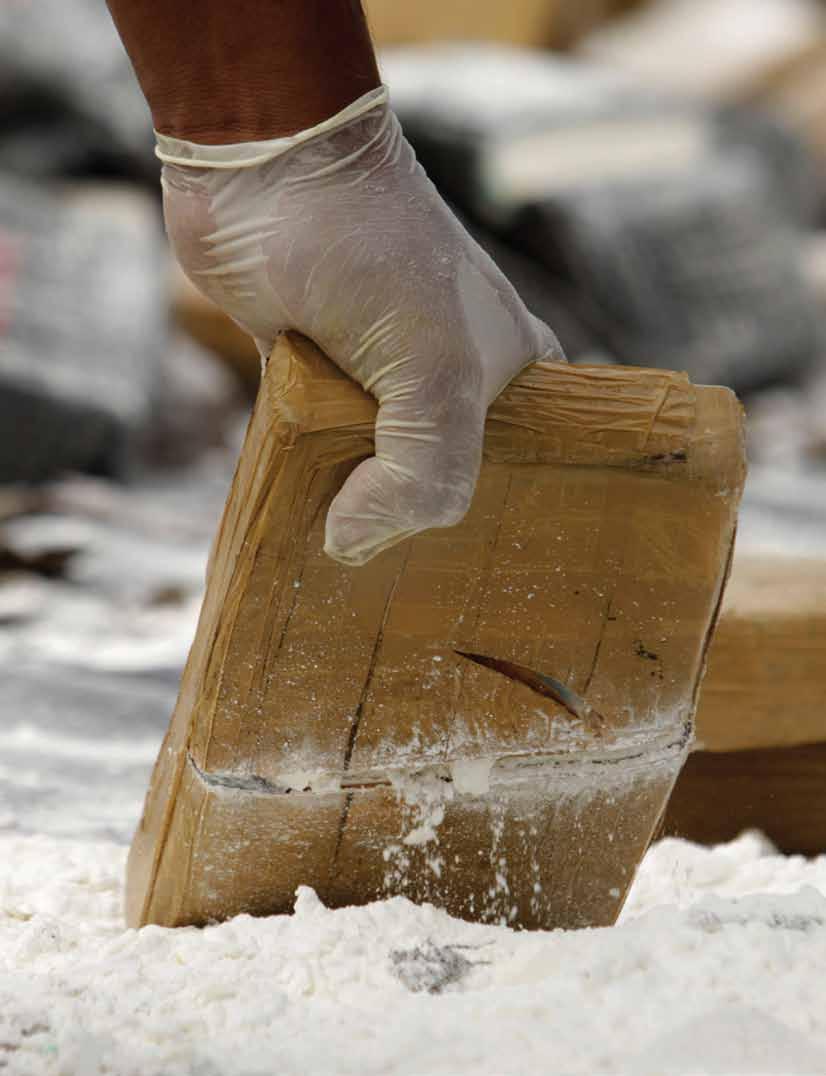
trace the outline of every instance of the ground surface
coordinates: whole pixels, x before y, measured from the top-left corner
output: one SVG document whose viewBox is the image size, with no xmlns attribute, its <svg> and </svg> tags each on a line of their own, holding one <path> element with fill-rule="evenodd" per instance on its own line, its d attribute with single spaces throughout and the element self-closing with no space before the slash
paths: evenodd
<svg viewBox="0 0 826 1076">
<path fill-rule="evenodd" d="M 120 911 L 124 847 L 112 842 L 7 833 L 0 837 L 0 1073 L 158 1075 L 358 1074 L 699 1073 L 826 1073 L 826 1029 L 822 985 L 826 954 L 826 859 L 811 863 L 775 856 L 756 835 L 710 852 L 669 839 L 649 853 L 620 926 L 612 930 L 526 934 L 469 925 L 398 899 L 360 909 L 327 911 L 310 890 L 301 890 L 295 916 L 258 920 L 245 917 L 207 929 L 124 931 Z"/>
<path fill-rule="evenodd" d="M 6 531 L 25 553 L 51 545 L 77 548 L 66 578 L 53 582 L 22 574 L 0 586 L 0 1076 L 278 1076 L 474 1074 L 799 1074 L 826 1073 L 826 1015 L 822 988 L 826 954 L 826 857 L 810 862 L 780 857 L 755 834 L 711 851 L 667 840 L 648 853 L 619 926 L 611 930 L 529 935 L 462 923 L 399 899 L 356 910 L 327 911 L 309 890 L 302 891 L 294 918 L 241 919 L 202 931 L 124 930 L 120 914 L 124 858 L 197 615 L 206 553 L 227 475 L 123 494 L 101 488 L 74 488 L 51 517 L 18 522 Z M 743 519 L 745 542 L 753 547 L 824 553 L 824 521 L 805 490 L 789 503 L 789 487 L 766 473 L 755 480 Z"/>
</svg>

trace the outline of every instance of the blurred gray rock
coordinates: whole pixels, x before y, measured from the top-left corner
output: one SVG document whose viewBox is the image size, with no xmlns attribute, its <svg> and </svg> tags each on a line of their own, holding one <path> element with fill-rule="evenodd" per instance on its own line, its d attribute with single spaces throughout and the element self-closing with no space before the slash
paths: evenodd
<svg viewBox="0 0 826 1076">
<path fill-rule="evenodd" d="M 614 186 L 586 188 L 526 210 L 519 227 L 523 243 L 541 259 L 561 260 L 589 305 L 591 325 L 613 354 L 626 363 L 686 370 L 695 382 L 729 385 L 742 393 L 775 383 L 798 379 L 813 365 L 820 353 L 822 318 L 801 271 L 799 234 L 775 209 L 772 197 L 759 175 L 742 160 L 722 158 L 712 166 L 682 175 Z"/>
<path fill-rule="evenodd" d="M 392 50 L 383 55 L 383 71 L 404 127 L 432 179 L 470 219 L 543 265 L 548 288 L 595 345 L 624 362 L 686 370 L 695 380 L 728 384 L 740 391 L 800 377 L 820 351 L 822 316 L 801 270 L 801 227 L 812 222 L 817 204 L 813 164 L 796 138 L 765 117 L 732 109 L 721 110 L 647 91 L 612 73 L 569 59 L 493 47 L 441 47 Z"/>
<path fill-rule="evenodd" d="M 119 475 L 129 468 L 131 449 L 149 421 L 159 386 L 159 365 L 167 337 L 166 259 L 159 216 L 152 198 L 129 190 L 91 185 L 66 193 L 51 192 L 0 179 L 0 483 L 41 480 L 67 471 L 86 470 Z"/>
<path fill-rule="evenodd" d="M 72 0 L 70 11 L 62 0 L 8 0 L 0 5 L 0 169 L 34 177 L 81 176 L 126 176 L 156 183 L 159 166 L 154 157 L 150 115 L 129 62 L 103 0 Z"/>
<path fill-rule="evenodd" d="M 142 453 L 143 462 L 150 468 L 182 467 L 195 461 L 208 451 L 226 444 L 239 416 L 250 410 L 243 388 L 232 370 L 213 352 L 203 347 L 181 329 L 173 332 L 162 357 L 160 369 L 160 386 Z"/>
</svg>

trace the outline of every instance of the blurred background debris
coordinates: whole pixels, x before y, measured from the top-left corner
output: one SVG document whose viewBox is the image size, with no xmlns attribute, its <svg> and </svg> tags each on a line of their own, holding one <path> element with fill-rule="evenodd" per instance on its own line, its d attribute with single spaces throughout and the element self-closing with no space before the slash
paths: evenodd
<svg viewBox="0 0 826 1076">
<path fill-rule="evenodd" d="M 70 12 L 60 0 L 7 0 L 0 8 L 0 159 L 3 169 L 26 177 L 47 178 L 118 178 L 155 185 L 157 170 L 153 165 L 151 120 L 130 65 L 104 4 L 98 0 L 73 0 Z"/>
<path fill-rule="evenodd" d="M 161 356 L 167 346 L 165 264 L 158 212 L 147 193 L 83 182 L 58 190 L 0 176 L 0 482 L 46 479 L 61 471 L 92 470 L 117 476 L 127 469 L 134 440 L 148 424 L 159 388 Z"/>
<path fill-rule="evenodd" d="M 419 0 L 366 0 L 393 102 L 424 166 L 475 236 L 502 266 L 533 311 L 553 325 L 572 361 L 664 366 L 737 389 L 747 408 L 752 468 L 741 520 L 740 550 L 826 558 L 826 2 L 806 0 Z M 149 115 L 102 0 L 7 0 L 0 8 L 0 664 L 0 826 L 61 831 L 66 796 L 79 802 L 91 829 L 126 841 L 193 632 L 208 553 L 261 367 L 255 345 L 183 277 L 165 246 Z M 35 755 L 45 776 L 35 805 L 27 815 Z M 120 779 L 128 810 L 108 779 Z"/>
<path fill-rule="evenodd" d="M 798 141 L 764 117 L 760 120 L 653 94 L 607 72 L 566 59 L 492 46 L 401 49 L 385 55 L 384 66 L 404 126 L 428 172 L 469 217 L 531 257 L 555 277 L 556 287 L 597 346 L 621 362 L 686 370 L 696 381 L 728 384 L 741 392 L 792 377 L 811 367 L 820 345 L 821 316 L 802 269 L 799 231 L 815 213 L 813 168 Z M 560 340 L 574 359 L 576 347 L 559 328 Z"/>
</svg>

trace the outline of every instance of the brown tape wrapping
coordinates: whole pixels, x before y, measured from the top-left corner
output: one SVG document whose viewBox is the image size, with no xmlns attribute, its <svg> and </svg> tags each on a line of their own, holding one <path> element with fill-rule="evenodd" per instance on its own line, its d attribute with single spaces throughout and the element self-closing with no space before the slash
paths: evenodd
<svg viewBox="0 0 826 1076">
<path fill-rule="evenodd" d="M 696 693 L 727 570 L 744 473 L 740 406 L 728 390 L 693 387 L 682 375 L 656 370 L 538 365 L 520 375 L 489 410 L 482 474 L 469 515 L 459 526 L 418 535 L 357 569 L 340 566 L 322 554 L 325 509 L 350 470 L 371 452 L 375 403 L 302 338 L 287 335 L 276 346 L 262 383 L 209 566 L 206 597 L 172 722 L 160 754 L 128 865 L 127 912 L 129 923 L 198 924 L 244 911 L 260 914 L 288 911 L 298 884 L 312 885 L 331 907 L 399 893 L 436 903 L 459 915 L 533 928 L 613 922 L 684 758 Z M 596 741 L 560 705 L 454 654 L 458 648 L 518 662 L 562 680 L 609 719 L 609 733 Z"/>
<path fill-rule="evenodd" d="M 695 751 L 681 773 L 668 807 L 665 832 L 705 843 L 729 841 L 746 829 L 761 829 L 784 853 L 817 855 L 826 844 L 826 562 L 820 559 L 764 555 L 737 555 L 734 563 L 699 700 Z"/>
<path fill-rule="evenodd" d="M 754 555 L 736 557 L 704 679 L 697 717 L 697 747 L 713 752 L 792 747 L 826 741 L 826 563 L 820 559 Z"/>
<path fill-rule="evenodd" d="M 760 830 L 784 853 L 819 857 L 826 846 L 826 741 L 795 746 L 730 750 L 722 752 L 700 751 L 691 755 L 681 773 L 669 803 L 663 832 L 707 845 L 731 841 L 747 830 Z"/>
</svg>

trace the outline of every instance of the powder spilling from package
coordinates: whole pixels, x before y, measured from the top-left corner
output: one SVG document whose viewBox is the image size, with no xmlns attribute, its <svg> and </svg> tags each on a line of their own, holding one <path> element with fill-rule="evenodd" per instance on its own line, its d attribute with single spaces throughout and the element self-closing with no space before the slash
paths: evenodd
<svg viewBox="0 0 826 1076">
<path fill-rule="evenodd" d="M 780 856 L 757 834 L 711 851 L 670 839 L 653 847 L 644 862 L 620 923 L 613 929 L 531 934 L 468 924 L 399 898 L 360 908 L 328 911 L 309 888 L 299 891 L 295 915 L 256 920 L 246 916 L 204 929 L 124 931 L 120 911 L 125 850 L 120 844 L 0 834 L 0 1074 L 251 1076 L 278 1073 L 436 1074 L 585 1073 L 809 1073 L 826 1071 L 826 1017 L 821 1000 L 826 955 L 826 856 L 812 861 Z"/>
</svg>

